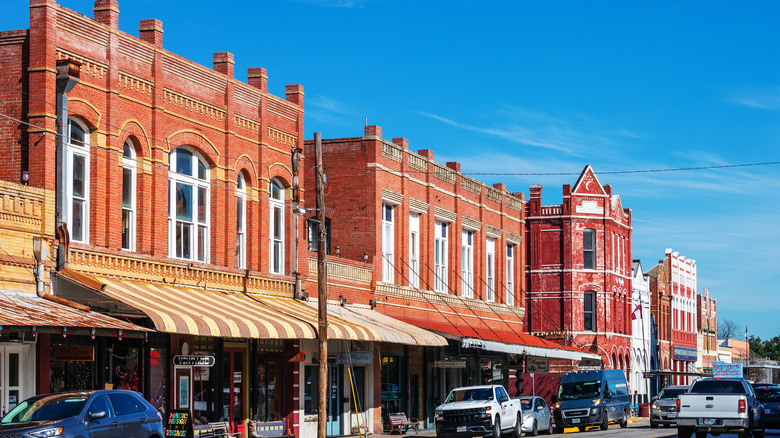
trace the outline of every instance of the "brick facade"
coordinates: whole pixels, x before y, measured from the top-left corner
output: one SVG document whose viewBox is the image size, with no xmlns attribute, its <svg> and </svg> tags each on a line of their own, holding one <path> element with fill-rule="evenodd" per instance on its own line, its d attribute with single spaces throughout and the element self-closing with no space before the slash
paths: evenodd
<svg viewBox="0 0 780 438">
<path fill-rule="evenodd" d="M 563 185 L 563 205 L 543 205 L 542 200 L 542 185 L 531 186 L 527 215 L 527 299 L 526 328 L 532 334 L 562 341 L 580 349 L 601 355 L 604 366 L 610 368 L 621 368 L 627 371 L 630 367 L 632 279 L 631 238 L 631 210 L 622 207 L 619 196 L 613 195 L 609 185 L 602 186 L 591 167 L 587 165 L 574 187 Z M 585 299 L 591 300 L 586 306 Z"/>
</svg>

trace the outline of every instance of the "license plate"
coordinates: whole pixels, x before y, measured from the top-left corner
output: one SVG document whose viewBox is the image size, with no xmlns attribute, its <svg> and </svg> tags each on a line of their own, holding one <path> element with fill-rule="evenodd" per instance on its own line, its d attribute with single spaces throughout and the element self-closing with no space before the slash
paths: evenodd
<svg viewBox="0 0 780 438">
<path fill-rule="evenodd" d="M 676 417 L 676 413 L 668 413 L 667 416 L 667 418 L 674 418 Z"/>
<path fill-rule="evenodd" d="M 580 419 L 578 418 L 574 418 L 576 419 L 572 419 L 572 423 L 580 423 Z"/>
<path fill-rule="evenodd" d="M 701 419 L 701 424 L 706 425 L 713 425 L 717 423 L 717 419 Z"/>
<path fill-rule="evenodd" d="M 457 426 L 456 428 L 456 432 L 465 432 L 467 431 L 467 427 L 465 426 Z"/>
</svg>

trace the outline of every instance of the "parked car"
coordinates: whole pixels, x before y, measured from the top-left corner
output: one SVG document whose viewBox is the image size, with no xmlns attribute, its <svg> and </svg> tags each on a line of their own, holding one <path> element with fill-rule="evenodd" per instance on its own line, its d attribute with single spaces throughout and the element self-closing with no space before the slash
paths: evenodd
<svg viewBox="0 0 780 438">
<path fill-rule="evenodd" d="M 765 429 L 762 419 L 763 407 L 756 397 L 755 392 L 746 379 L 738 378 L 729 378 L 716 377 L 700 379 L 694 382 L 688 392 L 679 395 L 677 401 L 678 411 L 677 416 L 678 438 L 689 438 L 695 433 L 697 438 L 710 434 L 717 435 L 724 433 L 736 433 L 741 438 L 748 438 L 751 434 L 755 438 L 763 438 Z"/>
<path fill-rule="evenodd" d="M 754 391 L 767 387 L 778 387 L 778 384 L 774 383 L 754 382 L 749 384 L 753 387 Z"/>
<path fill-rule="evenodd" d="M 85 392 L 68 392 L 39 395 L 24 400 L 0 420 L 0 437 L 47 437 L 70 438 L 76 437 L 109 438 L 163 438 L 163 427 L 161 414 L 139 394 L 131 391 L 117 390 L 102 390 Z"/>
<path fill-rule="evenodd" d="M 671 385 L 664 388 L 652 401 L 651 407 L 650 424 L 651 428 L 656 428 L 660 425 L 669 426 L 676 425 L 677 411 L 677 400 L 679 395 L 688 391 L 689 387 L 681 385 Z"/>
<path fill-rule="evenodd" d="M 610 422 L 618 421 L 621 428 L 627 427 L 630 414 L 630 400 L 625 375 L 622 370 L 611 370 L 583 371 L 562 374 L 557 395 L 553 395 L 555 427 L 558 433 L 563 433 L 565 428 L 578 427 L 580 431 L 584 431 L 588 426 L 599 425 L 602 430 L 607 430 Z"/>
<path fill-rule="evenodd" d="M 521 437 L 522 415 L 520 401 L 516 399 L 510 399 L 504 387 L 499 385 L 483 385 L 457 388 L 452 390 L 443 404 L 436 408 L 435 413 L 436 437 L 441 438 L 463 438 L 479 436 L 489 436 L 493 438 L 501 438 L 501 434 L 509 432 L 516 438 Z"/>
<path fill-rule="evenodd" d="M 537 396 L 525 396 L 520 398 L 522 413 L 522 432 L 534 436 L 538 435 L 538 431 L 544 431 L 548 434 L 553 434 L 553 425 L 551 413 L 544 399 Z"/>
<path fill-rule="evenodd" d="M 773 429 L 780 429 L 780 386 L 765 386 L 756 390 L 756 395 L 759 401 L 762 405 L 764 409 L 763 414 L 763 423 L 766 428 Z"/>
</svg>

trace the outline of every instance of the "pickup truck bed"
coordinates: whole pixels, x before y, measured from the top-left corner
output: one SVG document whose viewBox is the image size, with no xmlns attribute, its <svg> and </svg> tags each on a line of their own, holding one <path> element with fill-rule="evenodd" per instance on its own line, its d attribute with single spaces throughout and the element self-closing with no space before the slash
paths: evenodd
<svg viewBox="0 0 780 438">
<path fill-rule="evenodd" d="M 714 379 L 702 379 L 694 383 L 688 393 L 680 394 L 678 398 L 678 436 L 682 438 L 689 438 L 694 432 L 698 438 L 709 433 L 738 433 L 740 438 L 755 437 L 764 437 L 764 432 L 761 421 L 762 409 L 748 383 L 742 379 Z"/>
</svg>

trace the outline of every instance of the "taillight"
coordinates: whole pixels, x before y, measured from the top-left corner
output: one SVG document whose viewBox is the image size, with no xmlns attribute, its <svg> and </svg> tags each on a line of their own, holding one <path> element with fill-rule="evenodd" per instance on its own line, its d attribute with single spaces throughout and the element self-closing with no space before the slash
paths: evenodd
<svg viewBox="0 0 780 438">
<path fill-rule="evenodd" d="M 744 399 L 740 399 L 739 402 L 739 407 L 738 412 L 741 413 L 745 413 L 746 411 L 746 400 Z"/>
<path fill-rule="evenodd" d="M 680 411 L 680 402 L 679 397 L 676 401 L 676 409 L 679 414 Z"/>
</svg>

